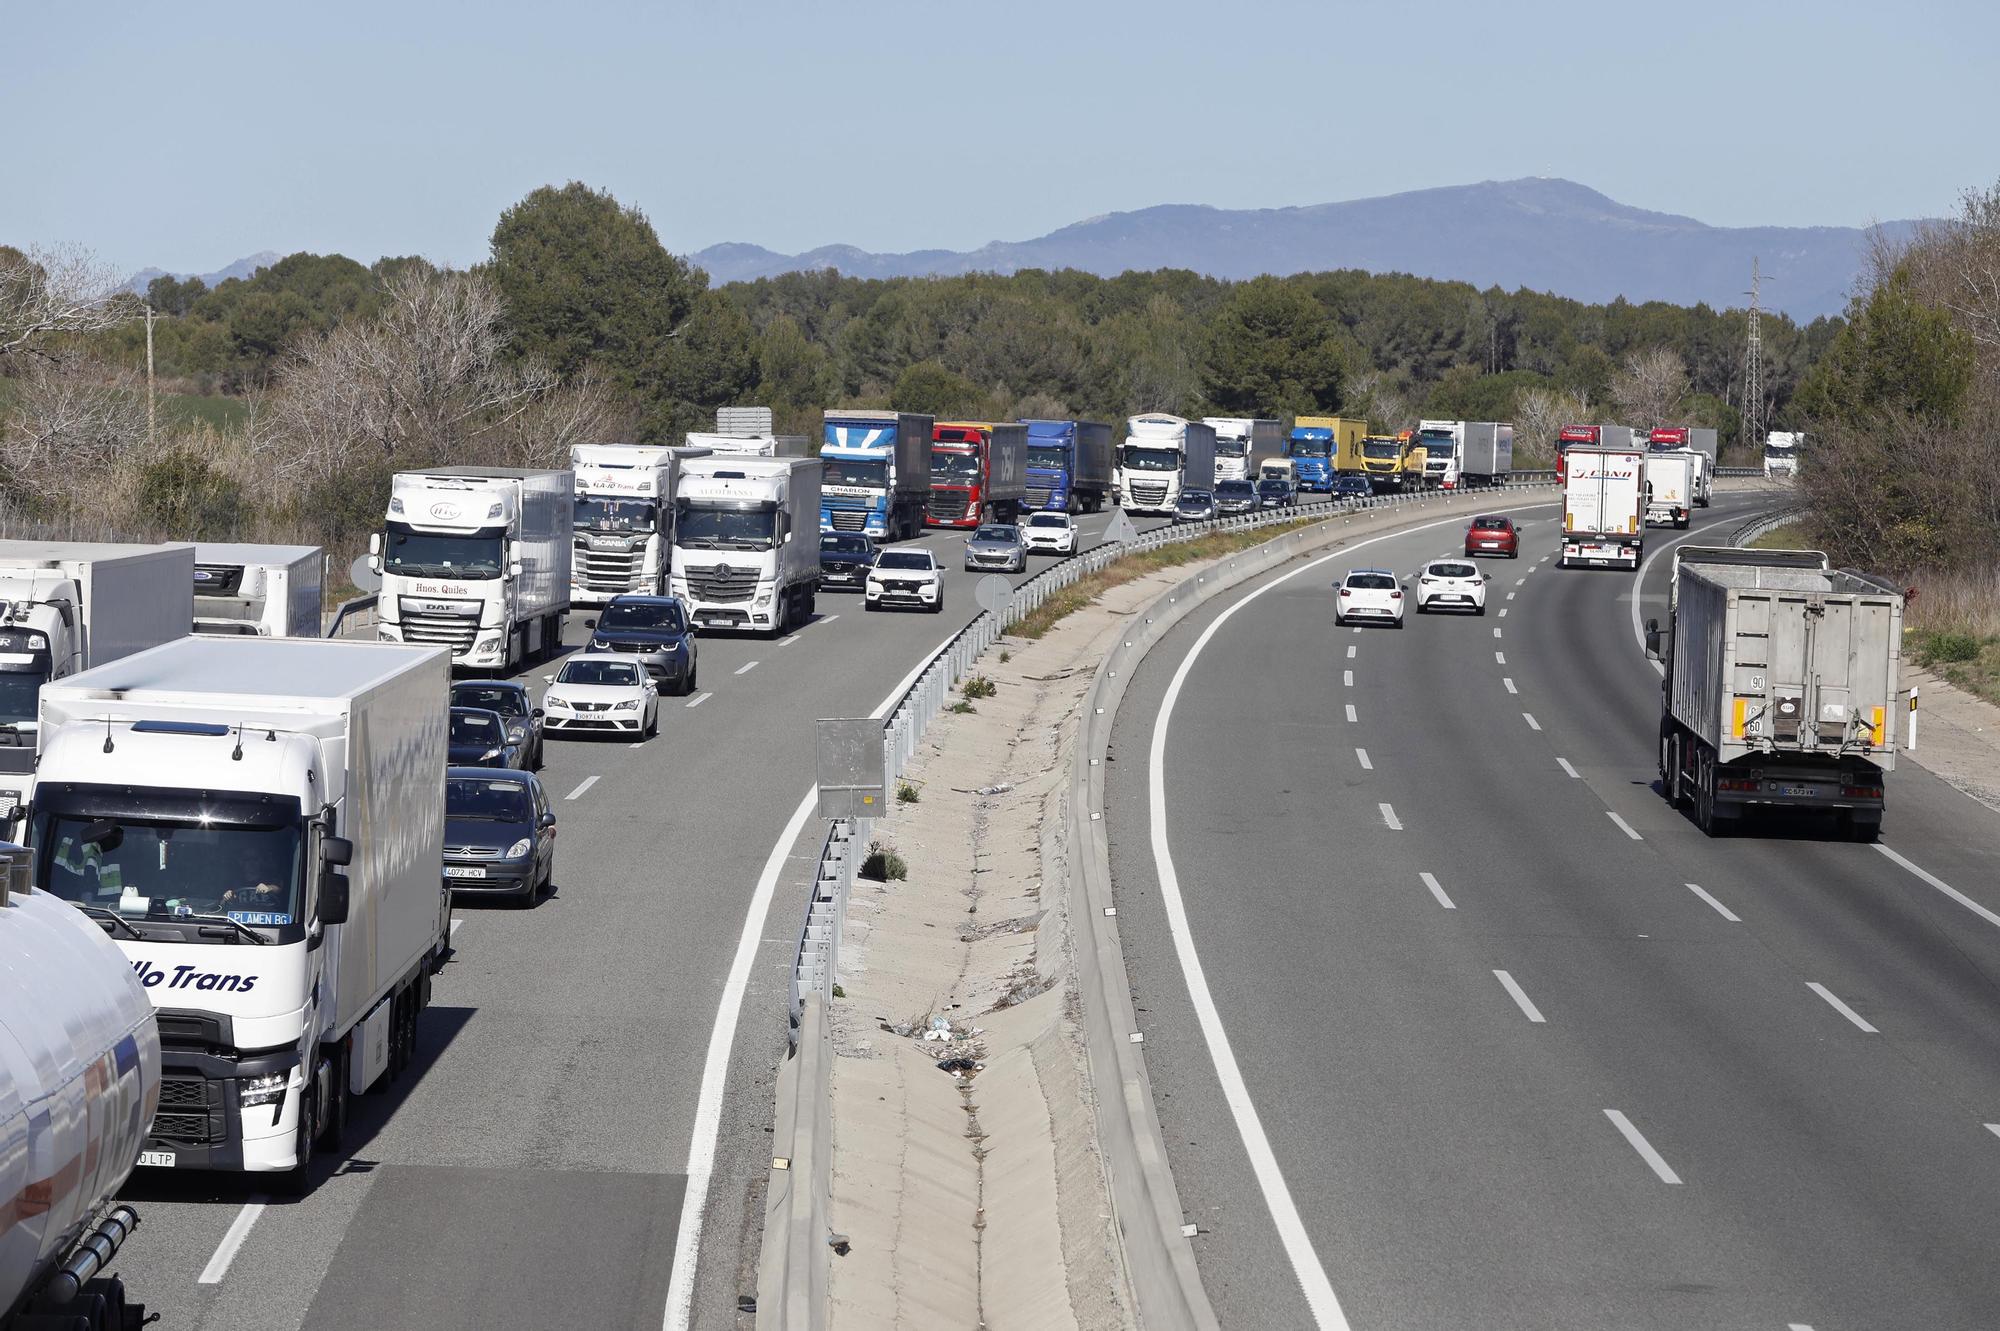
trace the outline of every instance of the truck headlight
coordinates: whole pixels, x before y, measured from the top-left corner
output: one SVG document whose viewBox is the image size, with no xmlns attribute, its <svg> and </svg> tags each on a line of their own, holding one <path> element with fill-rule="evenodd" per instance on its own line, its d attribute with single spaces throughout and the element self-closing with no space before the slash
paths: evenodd
<svg viewBox="0 0 2000 1331">
<path fill-rule="evenodd" d="M 524 837 L 508 848 L 505 858 L 512 859 L 517 859 L 527 856 L 531 851 L 531 840 Z"/>
<path fill-rule="evenodd" d="M 478 641 L 472 649 L 473 653 L 481 654 L 499 651 L 500 640 L 499 636 L 492 636 Z"/>
<path fill-rule="evenodd" d="M 762 591 L 755 598 L 754 605 L 758 607 L 767 607 L 771 604 L 773 597 L 773 593 L 769 591 Z"/>
<path fill-rule="evenodd" d="M 239 1103 L 241 1107 L 246 1108 L 281 1102 L 285 1094 L 290 1075 L 287 1071 L 253 1077 L 243 1080 L 240 1089 Z"/>
<path fill-rule="evenodd" d="M 387 642 L 400 642 L 400 630 L 394 626 L 380 625 L 378 629 L 378 641 Z"/>
</svg>

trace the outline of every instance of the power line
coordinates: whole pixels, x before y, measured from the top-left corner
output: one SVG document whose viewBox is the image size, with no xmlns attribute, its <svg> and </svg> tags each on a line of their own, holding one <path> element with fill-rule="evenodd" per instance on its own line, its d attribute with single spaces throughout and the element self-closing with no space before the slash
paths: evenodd
<svg viewBox="0 0 2000 1331">
<path fill-rule="evenodd" d="M 1760 323 L 1761 272 L 1758 258 L 1753 257 L 1753 279 L 1751 289 L 1746 293 L 1750 298 L 1747 319 L 1747 337 L 1745 370 L 1744 421 L 1747 443 L 1761 448 L 1764 433 L 1762 420 L 1764 399 Z"/>
</svg>

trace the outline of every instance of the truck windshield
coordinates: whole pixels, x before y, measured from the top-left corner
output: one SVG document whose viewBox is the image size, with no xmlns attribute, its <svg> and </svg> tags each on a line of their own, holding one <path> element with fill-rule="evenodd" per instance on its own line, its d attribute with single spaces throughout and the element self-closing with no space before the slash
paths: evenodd
<svg viewBox="0 0 2000 1331">
<path fill-rule="evenodd" d="M 711 500 L 680 500 L 676 506 L 676 542 L 680 547 L 702 549 L 769 549 L 774 545 L 777 522 L 777 507 L 771 503 L 748 503 L 726 504 Z"/>
<path fill-rule="evenodd" d="M 1437 460 L 1449 457 L 1455 450 L 1455 440 L 1450 434 L 1441 432 L 1436 433 L 1424 432 L 1417 441 L 1418 446 L 1425 448 L 1430 459 Z"/>
<path fill-rule="evenodd" d="M 886 489 L 887 462 L 883 460 L 855 459 L 823 459 L 822 485 Z"/>
<path fill-rule="evenodd" d="M 23 722 L 34 723 L 38 721 L 38 692 L 46 677 L 46 668 L 0 672 L 0 727 L 17 725 Z M 9 735 L 0 731 L 0 744 L 9 743 Z"/>
<path fill-rule="evenodd" d="M 1308 457 L 1325 458 L 1331 453 L 1331 441 L 1327 439 L 1308 439 L 1294 438 L 1289 443 L 1289 455 L 1295 457 Z"/>
<path fill-rule="evenodd" d="M 979 462 L 976 454 L 934 451 L 931 460 L 931 473 L 933 480 L 976 480 L 979 475 Z"/>
<path fill-rule="evenodd" d="M 1218 436 L 1215 443 L 1215 452 L 1218 457 L 1239 458 L 1247 455 L 1248 441 L 1240 438 L 1226 438 Z"/>
<path fill-rule="evenodd" d="M 244 925 L 280 928 L 302 923 L 301 827 L 295 818 L 284 819 L 274 806 L 261 802 L 235 811 L 218 806 L 184 817 L 151 817 L 135 811 L 97 818 L 78 812 L 38 812 L 35 839 L 41 858 L 39 884 L 54 895 L 130 919 L 171 921 L 220 916 Z M 212 818 L 234 812 L 260 821 L 238 822 Z"/>
<path fill-rule="evenodd" d="M 1364 456 L 1371 459 L 1384 460 L 1395 460 L 1401 455 L 1401 445 L 1395 441 L 1383 441 L 1379 442 L 1364 442 L 1363 447 Z"/>
<path fill-rule="evenodd" d="M 1182 454 L 1176 449 L 1127 446 L 1121 450 L 1123 466 L 1131 470 L 1174 471 L 1179 469 Z"/>
<path fill-rule="evenodd" d="M 503 570 L 504 528 L 490 528 L 468 533 L 427 533 L 414 531 L 403 523 L 391 522 L 387 524 L 383 561 L 384 572 L 413 577 L 492 579 L 500 577 Z"/>
<path fill-rule="evenodd" d="M 1058 445 L 1036 445 L 1029 448 L 1027 458 L 1027 465 L 1032 468 L 1062 471 L 1068 464 L 1068 448 Z"/>
<path fill-rule="evenodd" d="M 657 507 L 654 500 L 645 499 L 592 497 L 578 496 L 574 502 L 574 526 L 579 530 L 630 533 L 652 533 L 657 527 Z"/>
</svg>

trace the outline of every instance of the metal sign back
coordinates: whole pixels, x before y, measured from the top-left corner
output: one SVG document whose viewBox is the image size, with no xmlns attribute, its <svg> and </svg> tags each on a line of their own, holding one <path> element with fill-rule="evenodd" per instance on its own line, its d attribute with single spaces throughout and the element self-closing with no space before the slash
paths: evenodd
<svg viewBox="0 0 2000 1331">
<path fill-rule="evenodd" d="M 883 726 L 879 719 L 859 718 L 855 719 L 821 719 L 816 722 L 816 771 L 819 817 L 823 819 L 880 817 L 887 811 Z"/>
</svg>

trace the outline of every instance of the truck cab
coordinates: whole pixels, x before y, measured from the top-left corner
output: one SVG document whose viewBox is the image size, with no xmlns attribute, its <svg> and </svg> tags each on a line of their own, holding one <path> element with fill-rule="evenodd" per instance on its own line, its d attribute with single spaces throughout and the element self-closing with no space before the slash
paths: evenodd
<svg viewBox="0 0 2000 1331">
<path fill-rule="evenodd" d="M 629 593 L 657 594 L 664 588 L 671 536 L 672 485 L 677 449 L 629 444 L 577 444 L 571 450 L 574 490 L 571 604 L 602 606 L 618 595 Z"/>
<path fill-rule="evenodd" d="M 689 461 L 682 470 L 676 504 L 671 591 L 685 602 L 691 619 L 700 630 L 764 632 L 779 636 L 805 623 L 814 611 L 820 576 L 821 461 L 817 459 L 713 456 Z"/>
<path fill-rule="evenodd" d="M 1465 423 L 1461 421 L 1421 420 L 1415 437 L 1424 454 L 1425 488 L 1454 491 L 1460 487 L 1460 441 L 1463 436 Z"/>
<path fill-rule="evenodd" d="M 1406 487 L 1408 448 L 1406 441 L 1393 436 L 1368 436 L 1361 441 L 1360 448 L 1364 472 L 1376 494 L 1399 492 Z"/>
</svg>

